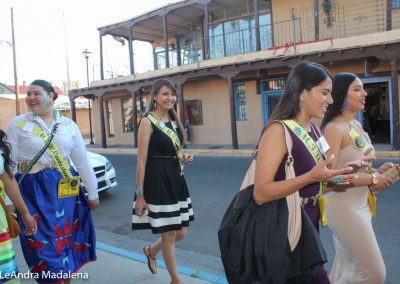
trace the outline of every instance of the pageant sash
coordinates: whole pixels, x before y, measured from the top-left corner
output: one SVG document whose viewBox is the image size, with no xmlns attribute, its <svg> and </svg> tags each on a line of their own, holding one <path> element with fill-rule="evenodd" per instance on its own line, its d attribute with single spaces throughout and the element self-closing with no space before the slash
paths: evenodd
<svg viewBox="0 0 400 284">
<path fill-rule="evenodd" d="M 355 148 L 359 151 L 364 151 L 368 146 L 367 144 L 361 135 L 352 127 L 348 134 L 351 138 L 351 142 Z M 370 210 L 370 212 L 372 216 L 376 216 L 376 211 L 377 197 L 375 193 L 371 190 L 371 187 L 367 187 L 369 188 L 368 193 L 368 202 Z M 372 175 L 372 166 L 369 166 L 367 172 Z"/>
<path fill-rule="evenodd" d="M 48 151 L 56 165 L 58 170 L 61 174 L 63 178 L 60 181 L 58 185 L 58 197 L 61 198 L 75 196 L 79 195 L 80 183 L 80 178 L 72 175 L 70 171 L 67 163 L 56 146 L 52 140 L 48 147 Z M 21 129 L 27 131 L 31 133 L 42 140 L 47 145 L 49 138 L 47 134 L 43 132 L 40 128 L 36 127 L 34 123 L 21 120 L 16 125 Z"/>
<path fill-rule="evenodd" d="M 302 142 L 308 150 L 311 155 L 314 159 L 317 164 L 323 161 L 323 156 L 315 141 L 311 138 L 307 132 L 303 127 L 293 120 L 284 120 L 283 122 L 291 129 Z M 327 225 L 326 208 L 327 202 L 328 202 L 327 198 L 323 194 L 323 189 L 325 185 L 325 182 L 320 182 L 319 199 L 319 203 L 321 219 L 321 222 L 323 226 Z"/>
<path fill-rule="evenodd" d="M 174 146 L 180 167 L 181 171 L 181 176 L 183 173 L 184 165 L 183 156 L 180 150 L 180 141 L 178 136 L 176 132 L 168 127 L 166 127 L 164 123 L 156 118 L 155 118 L 153 114 L 149 113 L 148 118 L 151 122 L 153 124 L 160 130 L 170 138 Z"/>
</svg>

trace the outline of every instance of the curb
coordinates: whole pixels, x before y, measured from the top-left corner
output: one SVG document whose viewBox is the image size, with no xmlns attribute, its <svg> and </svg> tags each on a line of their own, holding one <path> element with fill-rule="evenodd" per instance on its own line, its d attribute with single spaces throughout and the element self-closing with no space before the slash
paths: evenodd
<svg viewBox="0 0 400 284">
<path fill-rule="evenodd" d="M 245 149 L 241 149 L 237 150 L 231 149 L 186 149 L 185 152 L 196 155 L 206 155 L 229 156 L 251 156 L 255 150 Z M 88 147 L 87 150 L 93 152 L 100 154 L 114 153 L 121 154 L 137 154 L 137 149 L 133 148 L 102 148 Z M 400 157 L 400 151 L 376 151 L 376 158 L 399 159 Z"/>
<path fill-rule="evenodd" d="M 233 156 L 250 156 L 253 154 L 254 150 L 242 150 L 224 149 L 220 149 L 216 150 L 212 149 L 186 149 L 185 152 L 188 153 L 196 155 L 210 155 Z M 137 149 L 131 148 L 91 148 L 87 148 L 88 151 L 100 154 L 114 153 L 121 154 L 137 154 Z"/>
<path fill-rule="evenodd" d="M 220 276 L 200 271 L 180 265 L 176 266 L 178 273 L 186 276 L 195 278 L 203 280 L 211 283 L 218 284 L 228 284 L 228 283 L 225 277 Z M 96 242 L 96 248 L 103 251 L 127 258 L 131 260 L 147 264 L 147 260 L 144 255 L 139 254 L 120 248 L 116 247 L 100 242 Z M 157 262 L 157 267 L 164 269 L 166 269 L 166 266 L 163 260 L 159 259 Z"/>
</svg>

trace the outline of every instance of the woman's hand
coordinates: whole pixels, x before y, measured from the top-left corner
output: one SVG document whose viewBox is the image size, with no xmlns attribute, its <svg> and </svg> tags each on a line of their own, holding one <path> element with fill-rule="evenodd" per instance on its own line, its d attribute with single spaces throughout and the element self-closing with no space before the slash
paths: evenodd
<svg viewBox="0 0 400 284">
<path fill-rule="evenodd" d="M 393 167 L 395 167 L 399 172 L 400 174 L 400 168 L 399 164 L 395 164 L 390 162 L 387 162 L 382 165 L 382 166 L 377 169 L 377 173 L 382 174 L 388 170 L 389 169 Z"/>
<path fill-rule="evenodd" d="M 347 167 L 335 170 L 331 170 L 330 167 L 334 159 L 334 155 L 315 166 L 313 168 L 309 173 L 309 174 L 313 182 L 328 182 L 344 184 L 348 183 L 356 177 L 356 175 L 352 174 L 354 168 L 350 167 Z"/>
<path fill-rule="evenodd" d="M 385 191 L 387 188 L 391 186 L 393 182 L 388 178 L 377 172 L 373 175 L 375 175 L 378 181 L 378 183 L 377 184 L 372 186 L 372 189 L 376 191 L 381 192 Z M 372 181 L 372 176 L 371 179 Z"/>
<path fill-rule="evenodd" d="M 28 213 L 25 214 L 21 216 L 25 228 L 24 232 L 26 236 L 30 236 L 34 235 L 37 231 L 37 224 L 33 217 Z"/>
<path fill-rule="evenodd" d="M 148 205 L 145 200 L 143 195 L 139 195 L 136 200 L 135 203 L 135 215 L 139 217 L 142 217 L 147 214 L 148 210 Z"/>
<path fill-rule="evenodd" d="M 360 159 L 353 161 L 347 163 L 346 165 L 352 167 L 353 169 L 353 173 L 357 172 L 358 171 L 362 168 L 370 166 L 373 159 L 374 161 L 375 157 L 371 156 L 370 153 L 372 150 L 372 148 L 370 147 L 363 151 L 363 155 Z"/>
<path fill-rule="evenodd" d="M 92 210 L 96 210 L 98 208 L 99 204 L 99 200 L 98 198 L 93 200 L 88 200 L 89 206 L 91 209 Z"/>
<path fill-rule="evenodd" d="M 183 160 L 185 164 L 191 164 L 193 161 L 193 155 L 191 154 L 187 154 L 183 153 L 182 156 L 183 156 Z"/>
</svg>

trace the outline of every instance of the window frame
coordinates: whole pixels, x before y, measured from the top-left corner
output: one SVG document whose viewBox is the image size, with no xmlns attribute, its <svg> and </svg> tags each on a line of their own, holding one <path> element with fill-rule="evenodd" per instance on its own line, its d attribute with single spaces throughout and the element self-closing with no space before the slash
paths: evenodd
<svg viewBox="0 0 400 284">
<path fill-rule="evenodd" d="M 236 121 L 246 121 L 248 120 L 247 113 L 247 109 L 246 88 L 246 83 L 244 82 L 235 82 L 233 85 L 233 90 L 235 101 L 235 115 Z M 240 89 L 237 88 L 239 87 Z"/>
</svg>

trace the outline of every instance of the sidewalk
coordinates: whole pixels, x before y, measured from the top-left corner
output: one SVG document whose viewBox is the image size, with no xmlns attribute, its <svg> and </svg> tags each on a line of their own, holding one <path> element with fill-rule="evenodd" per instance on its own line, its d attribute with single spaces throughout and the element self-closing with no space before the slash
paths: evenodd
<svg viewBox="0 0 400 284">
<path fill-rule="evenodd" d="M 233 156 L 251 156 L 253 153 L 256 145 L 242 145 L 237 149 L 233 149 L 231 145 L 207 145 L 209 144 L 195 145 L 191 144 L 184 150 L 187 152 L 196 155 L 210 155 Z M 98 144 L 87 144 L 86 146 L 88 150 L 99 154 L 106 153 L 136 154 L 137 154 L 137 149 L 132 146 L 134 145 L 109 145 L 108 148 L 103 148 Z M 400 151 L 396 151 L 392 150 L 392 145 L 388 144 L 375 144 L 374 147 L 376 151 L 376 157 L 379 158 L 392 158 L 390 159 L 400 158 Z"/>
<path fill-rule="evenodd" d="M 80 279 L 72 280 L 71 283 L 82 283 L 86 284 L 90 283 L 103 284 L 115 283 L 152 284 L 166 284 L 170 283 L 170 277 L 164 263 L 161 258 L 157 258 L 157 265 L 158 271 L 156 275 L 152 275 L 149 271 L 147 265 L 147 261 L 145 257 L 142 253 L 138 253 L 97 241 L 97 261 L 87 264 L 80 271 Z M 228 284 L 224 277 L 199 271 L 178 264 L 177 267 L 178 272 L 181 276 L 182 281 L 186 284 L 207 284 L 211 283 L 222 284 Z M 19 241 L 19 239 L 14 239 L 13 243 L 15 250 L 19 270 L 20 274 L 28 272 L 28 268 L 23 257 Z M 23 284 L 37 283 L 32 279 L 20 279 Z M 105 239 L 105 231 L 95 233 L 101 235 L 101 239 Z M 110 243 L 113 235 L 109 233 Z"/>
</svg>

